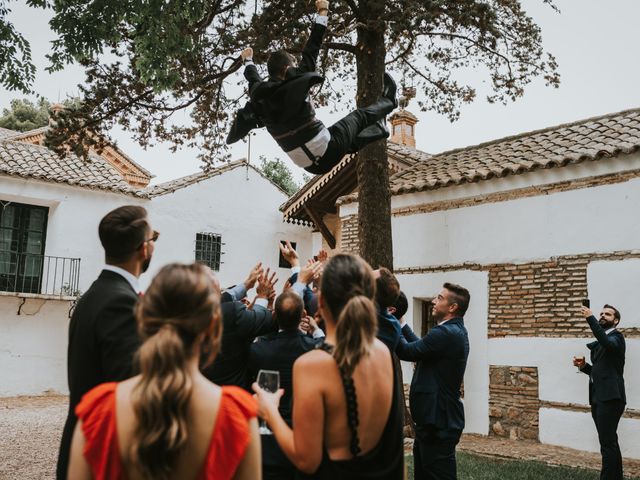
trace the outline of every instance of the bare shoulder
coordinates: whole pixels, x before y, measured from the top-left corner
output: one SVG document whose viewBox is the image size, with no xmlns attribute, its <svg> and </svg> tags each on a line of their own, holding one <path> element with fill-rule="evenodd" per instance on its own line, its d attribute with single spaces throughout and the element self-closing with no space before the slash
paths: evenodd
<svg viewBox="0 0 640 480">
<path fill-rule="evenodd" d="M 303 369 L 306 371 L 326 368 L 327 365 L 335 365 L 335 361 L 332 356 L 321 350 L 315 349 L 317 350 L 312 350 L 298 357 L 294 364 L 294 369 L 298 370 Z"/>
<path fill-rule="evenodd" d="M 374 358 L 386 361 L 390 361 L 391 354 L 389 349 L 383 342 L 376 338 L 373 345 L 373 350 Z"/>
</svg>

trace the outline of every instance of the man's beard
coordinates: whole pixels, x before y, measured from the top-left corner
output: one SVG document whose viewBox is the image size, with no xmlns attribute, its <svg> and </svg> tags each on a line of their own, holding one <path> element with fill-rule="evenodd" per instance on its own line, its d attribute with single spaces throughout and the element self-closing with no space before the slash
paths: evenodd
<svg viewBox="0 0 640 480">
<path fill-rule="evenodd" d="M 606 330 L 614 327 L 615 325 L 614 321 L 610 321 L 604 318 L 605 317 L 600 317 L 599 321 L 599 325 L 604 329 Z"/>
<path fill-rule="evenodd" d="M 149 258 L 145 259 L 142 265 L 141 271 L 144 273 L 148 270 L 151 260 L 151 255 Z"/>
</svg>

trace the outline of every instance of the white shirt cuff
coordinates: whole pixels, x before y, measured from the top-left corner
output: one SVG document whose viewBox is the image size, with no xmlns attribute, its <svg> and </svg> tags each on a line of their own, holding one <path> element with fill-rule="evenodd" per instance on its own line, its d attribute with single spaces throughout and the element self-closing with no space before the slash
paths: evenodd
<svg viewBox="0 0 640 480">
<path fill-rule="evenodd" d="M 319 328 L 317 328 L 312 334 L 312 336 L 314 339 L 323 338 L 325 337 L 325 333 Z"/>
<path fill-rule="evenodd" d="M 328 24 L 328 16 L 326 15 L 321 15 L 317 14 L 315 18 L 315 23 L 322 25 L 326 27 Z"/>
<path fill-rule="evenodd" d="M 249 57 L 245 59 L 244 62 L 245 65 L 249 64 L 253 64 L 254 63 L 252 58 L 250 57 Z"/>
<path fill-rule="evenodd" d="M 268 299 L 262 298 L 256 298 L 254 305 L 258 305 L 263 307 L 266 308 L 268 307 Z"/>
<path fill-rule="evenodd" d="M 299 273 L 301 269 L 300 265 L 291 267 L 291 274 Z"/>
</svg>

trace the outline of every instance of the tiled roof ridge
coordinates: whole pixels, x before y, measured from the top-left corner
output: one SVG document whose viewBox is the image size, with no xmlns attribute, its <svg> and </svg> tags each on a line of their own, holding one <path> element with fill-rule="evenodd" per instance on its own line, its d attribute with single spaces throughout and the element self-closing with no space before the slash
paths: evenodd
<svg viewBox="0 0 640 480">
<path fill-rule="evenodd" d="M 265 174 L 244 158 L 232 161 L 218 167 L 212 169 L 191 174 L 148 187 L 144 190 L 152 197 L 168 194 L 197 183 L 233 170 L 237 168 L 245 166 L 250 168 L 268 181 L 284 194 L 288 196 L 286 192 L 264 175 Z"/>
<path fill-rule="evenodd" d="M 541 169 L 558 168 L 587 161 L 596 161 L 634 152 L 640 150 L 640 108 L 633 108 L 507 137 L 475 145 L 452 150 L 434 155 L 425 161 L 397 173 L 390 178 L 391 195 L 400 195 L 499 178 L 526 173 Z M 355 193 L 340 198 L 336 204 L 343 205 L 357 201 Z"/>
<path fill-rule="evenodd" d="M 539 129 L 525 132 L 500 138 L 491 140 L 477 144 L 453 149 L 434 154 L 430 157 L 436 159 L 442 156 L 449 155 L 469 150 L 473 150 L 482 148 L 501 143 L 505 143 L 511 141 L 551 131 L 582 125 L 590 122 L 622 116 L 631 113 L 640 113 L 640 107 L 638 107 L 615 112 L 586 118 Z"/>
</svg>

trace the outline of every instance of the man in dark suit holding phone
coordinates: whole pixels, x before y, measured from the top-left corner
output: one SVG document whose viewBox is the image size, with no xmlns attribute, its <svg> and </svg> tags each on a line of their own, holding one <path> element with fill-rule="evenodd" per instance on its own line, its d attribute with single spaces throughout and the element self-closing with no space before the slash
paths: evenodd
<svg viewBox="0 0 640 480">
<path fill-rule="evenodd" d="M 623 480 L 622 458 L 617 435 L 617 427 L 626 405 L 626 398 L 623 374 L 624 370 L 626 347 L 624 337 L 616 328 L 621 318 L 620 312 L 613 306 L 605 304 L 598 321 L 590 310 L 587 302 L 583 302 L 581 313 L 585 317 L 596 340 L 588 344 L 592 364 L 586 363 L 584 358 L 574 358 L 574 363 L 581 371 L 589 376 L 589 399 L 593 418 L 598 434 L 602 458 L 601 480 Z"/>
<path fill-rule="evenodd" d="M 415 480 L 457 480 L 455 449 L 464 428 L 464 409 L 460 396 L 460 392 L 469 353 L 469 341 L 463 318 L 469 305 L 470 295 L 467 289 L 456 284 L 446 283 L 433 301 L 432 315 L 437 324 L 424 337 L 418 338 L 407 324 L 402 325 L 402 336 L 395 352 L 401 360 L 417 362 L 410 390 L 410 404 L 411 414 L 415 424 L 414 460 Z"/>
<path fill-rule="evenodd" d="M 140 344 L 134 313 L 134 308 L 140 293 L 138 278 L 149 266 L 159 233 L 151 229 L 145 208 L 138 206 L 124 206 L 111 211 L 101 220 L 98 230 L 100 241 L 105 251 L 105 265 L 99 276 L 79 300 L 70 320 L 68 352 L 68 377 L 70 400 L 68 415 L 63 432 L 58 459 L 56 475 L 58 480 L 66 480 L 70 445 L 76 422 L 75 408 L 84 394 L 99 384 L 111 381 L 121 381 L 131 377 L 134 372 L 132 359 Z"/>
</svg>

